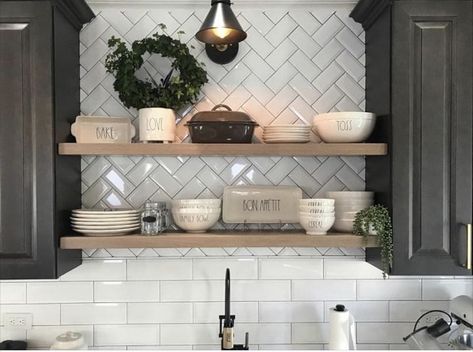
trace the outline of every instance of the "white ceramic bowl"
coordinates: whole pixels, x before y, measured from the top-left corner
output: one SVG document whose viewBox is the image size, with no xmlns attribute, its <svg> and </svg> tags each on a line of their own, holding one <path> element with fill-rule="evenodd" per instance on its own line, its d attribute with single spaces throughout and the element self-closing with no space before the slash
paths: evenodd
<svg viewBox="0 0 473 352">
<path fill-rule="evenodd" d="M 370 199 L 374 199 L 374 192 L 368 191 L 334 191 L 332 192 L 327 192 L 326 194 L 328 198 L 330 198 L 338 200 L 343 200 L 347 199 L 353 200 Z"/>
<path fill-rule="evenodd" d="M 319 198 L 315 199 L 302 199 L 299 201 L 299 205 L 302 206 L 314 207 L 323 206 L 334 206 L 335 202 L 335 200 L 333 199 L 322 198 Z"/>
<path fill-rule="evenodd" d="M 210 213 L 204 214 L 199 211 L 198 212 L 180 213 L 172 211 L 173 218 L 176 225 L 185 231 L 189 232 L 198 233 L 206 232 L 209 229 L 215 225 L 220 217 L 220 212 Z"/>
<path fill-rule="evenodd" d="M 335 217 L 335 213 L 334 212 L 328 213 L 315 213 L 303 212 L 299 212 L 299 217 L 319 218 Z"/>
<path fill-rule="evenodd" d="M 335 217 L 312 217 L 300 216 L 300 222 L 301 226 L 305 229 L 307 234 L 312 235 L 326 235 L 327 231 L 331 229 L 335 221 Z"/>
<path fill-rule="evenodd" d="M 313 207 L 303 206 L 299 206 L 299 212 L 305 213 L 316 214 L 323 214 L 334 213 L 335 211 L 335 207 L 328 206 L 326 207 Z"/>
<path fill-rule="evenodd" d="M 189 209 L 197 211 L 198 210 L 204 210 L 208 209 L 210 210 L 215 209 L 219 209 L 222 207 L 218 206 L 209 205 L 201 204 L 191 204 L 189 205 L 174 205 L 173 204 L 172 209 L 178 209 L 176 210 L 185 209 Z"/>
<path fill-rule="evenodd" d="M 357 119 L 373 119 L 377 117 L 374 113 L 366 112 L 354 111 L 352 112 L 337 112 L 323 113 L 316 116 L 315 118 L 319 120 L 332 120 L 356 118 Z"/>
<path fill-rule="evenodd" d="M 343 116 L 333 112 L 334 116 L 326 116 L 326 114 L 316 116 L 313 121 L 313 125 L 316 133 L 324 142 L 331 143 L 356 143 L 365 141 L 370 136 L 374 129 L 376 121 L 374 114 L 371 117 L 367 115 L 361 118 L 357 117 L 351 117 L 348 115 Z"/>
<path fill-rule="evenodd" d="M 343 232 L 352 233 L 353 231 L 353 225 L 354 221 L 350 219 L 336 219 L 334 223 L 334 229 L 338 231 Z"/>
<path fill-rule="evenodd" d="M 339 200 L 338 202 L 337 200 L 337 204 L 335 207 L 335 211 L 339 211 L 343 208 L 345 211 L 347 207 L 352 207 L 355 209 L 350 211 L 360 210 L 368 207 L 374 204 L 374 200 Z"/>
<path fill-rule="evenodd" d="M 200 209 L 188 208 L 174 208 L 173 207 L 172 212 L 178 214 L 213 214 L 217 213 L 220 214 L 221 212 L 221 208 Z"/>
<path fill-rule="evenodd" d="M 366 208 L 370 206 L 369 203 L 362 203 L 361 205 L 359 204 L 344 204 L 336 205 L 335 208 L 335 212 L 338 213 L 353 212 L 357 212 Z"/>
<path fill-rule="evenodd" d="M 173 200 L 172 202 L 172 206 L 175 207 L 185 207 L 189 206 L 202 205 L 217 208 L 217 207 L 221 207 L 221 199 L 184 199 L 180 200 Z"/>
</svg>

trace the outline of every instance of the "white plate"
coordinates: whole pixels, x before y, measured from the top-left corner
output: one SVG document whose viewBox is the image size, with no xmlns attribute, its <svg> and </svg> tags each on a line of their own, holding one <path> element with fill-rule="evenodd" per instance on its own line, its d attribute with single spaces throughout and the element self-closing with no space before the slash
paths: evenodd
<svg viewBox="0 0 473 352">
<path fill-rule="evenodd" d="M 79 225 L 73 225 L 72 228 L 75 229 L 79 229 L 88 230 L 86 229 L 95 230 L 113 230 L 111 229 L 118 230 L 127 230 L 131 228 L 141 227 L 140 226 L 140 224 L 130 224 L 128 225 L 85 225 L 87 226 Z"/>
<path fill-rule="evenodd" d="M 273 140 L 264 140 L 265 143 L 268 144 L 288 143 L 307 143 L 311 141 L 309 140 L 300 140 L 282 139 L 275 139 L 277 140 L 271 139 Z"/>
<path fill-rule="evenodd" d="M 103 216 L 119 214 L 121 215 L 126 214 L 136 214 L 140 212 L 139 210 L 133 209 L 128 209 L 118 210 L 112 209 L 114 210 L 106 209 L 75 209 L 71 211 L 74 214 L 81 214 L 100 215 L 105 215 Z"/>
<path fill-rule="evenodd" d="M 311 128 L 311 126 L 309 125 L 288 124 L 272 124 L 274 125 L 270 125 L 264 126 L 265 129 L 284 128 Z"/>
<path fill-rule="evenodd" d="M 110 226 L 117 225 L 136 225 L 141 223 L 142 222 L 138 219 L 132 219 L 134 220 L 122 221 L 116 221 L 102 222 L 84 221 L 80 221 L 72 220 L 71 223 L 74 226 L 107 226 L 112 225 Z"/>
<path fill-rule="evenodd" d="M 88 219 L 101 220 L 99 219 L 106 220 L 111 220 L 126 219 L 124 220 L 139 218 L 141 214 L 112 214 L 105 216 L 101 215 L 85 214 L 71 214 L 71 219 L 75 218 L 76 219 Z"/>
<path fill-rule="evenodd" d="M 135 227 L 137 228 L 126 230 L 121 231 L 119 230 L 87 230 L 75 229 L 76 232 L 81 233 L 87 236 L 97 237 L 110 236 L 118 236 L 128 234 L 134 231 L 139 229 L 141 227 Z"/>
</svg>

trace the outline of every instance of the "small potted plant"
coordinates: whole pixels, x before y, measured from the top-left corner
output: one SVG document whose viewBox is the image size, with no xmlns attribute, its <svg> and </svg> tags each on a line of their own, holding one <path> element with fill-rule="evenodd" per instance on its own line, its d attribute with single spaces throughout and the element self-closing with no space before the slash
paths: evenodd
<svg viewBox="0 0 473 352">
<path fill-rule="evenodd" d="M 392 229 L 391 218 L 387 209 L 380 205 L 374 205 L 360 211 L 356 214 L 353 229 L 355 234 L 366 237 L 370 235 L 376 236 L 378 245 L 381 247 L 381 257 L 383 269 L 383 276 L 385 277 L 389 272 L 392 265 L 393 248 Z"/>
<path fill-rule="evenodd" d="M 174 39 L 167 35 L 157 33 L 150 37 L 132 42 L 131 49 L 120 39 L 113 37 L 108 41 L 108 46 L 114 50 L 106 56 L 106 70 L 115 76 L 114 88 L 119 93 L 119 97 L 126 107 L 139 109 L 140 140 L 144 142 L 153 141 L 162 141 L 166 143 L 174 141 L 176 124 L 176 111 L 186 105 L 194 102 L 197 98 L 203 85 L 208 81 L 206 72 L 201 65 L 190 52 L 188 46 L 177 39 Z M 143 57 L 144 53 L 157 54 L 173 59 L 170 72 L 157 83 L 152 76 L 146 81 L 139 80 L 134 74 L 144 63 Z M 165 26 L 161 23 L 160 27 L 164 30 Z"/>
</svg>

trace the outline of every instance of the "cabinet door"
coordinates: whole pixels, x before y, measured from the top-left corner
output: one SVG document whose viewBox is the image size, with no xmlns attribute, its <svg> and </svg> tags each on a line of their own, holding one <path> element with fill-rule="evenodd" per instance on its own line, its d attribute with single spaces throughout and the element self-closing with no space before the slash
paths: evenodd
<svg viewBox="0 0 473 352">
<path fill-rule="evenodd" d="M 473 272 L 463 267 L 466 260 L 466 224 L 472 222 L 472 1 L 427 0 L 421 1 L 394 1 L 393 18 L 392 104 L 393 134 L 392 158 L 393 162 L 393 182 L 394 274 L 468 275 Z"/>
<path fill-rule="evenodd" d="M 54 278 L 56 268 L 56 244 L 54 238 L 54 163 L 52 79 L 52 17 L 51 7 L 45 2 L 8 2 L 0 2 L 0 207 L 0 278 Z"/>
</svg>

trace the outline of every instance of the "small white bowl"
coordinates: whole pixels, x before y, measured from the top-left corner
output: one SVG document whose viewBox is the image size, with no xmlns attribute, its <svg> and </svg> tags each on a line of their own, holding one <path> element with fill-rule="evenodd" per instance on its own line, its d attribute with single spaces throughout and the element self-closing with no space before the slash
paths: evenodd
<svg viewBox="0 0 473 352">
<path fill-rule="evenodd" d="M 213 207 L 220 207 L 221 205 L 221 199 L 183 199 L 181 200 L 172 200 L 172 206 L 175 207 L 179 207 L 195 205 L 203 205 Z"/>
<path fill-rule="evenodd" d="M 338 231 L 343 232 L 351 233 L 353 232 L 353 228 L 354 220 L 350 219 L 336 219 L 334 223 L 334 229 Z"/>
<path fill-rule="evenodd" d="M 210 214 L 221 213 L 221 208 L 200 209 L 186 208 L 172 208 L 171 212 L 178 214 Z"/>
<path fill-rule="evenodd" d="M 334 199 L 320 198 L 317 198 L 313 199 L 302 199 L 299 201 L 299 205 L 302 206 L 314 207 L 323 206 L 334 206 L 335 202 L 335 200 Z"/>
<path fill-rule="evenodd" d="M 197 233 L 201 233 L 205 232 L 212 227 L 217 223 L 220 217 L 220 212 L 210 213 L 204 214 L 200 212 L 188 213 L 177 213 L 173 211 L 172 213 L 175 224 L 182 229 L 187 232 Z"/>
<path fill-rule="evenodd" d="M 330 198 L 338 200 L 343 200 L 347 199 L 352 200 L 359 200 L 374 199 L 374 192 L 368 191 L 332 191 L 326 193 L 327 197 Z"/>
<path fill-rule="evenodd" d="M 368 115 L 361 117 L 350 117 L 356 115 L 345 115 L 345 116 L 335 113 L 314 116 L 313 125 L 316 133 L 324 142 L 331 143 L 356 143 L 365 141 L 370 136 L 374 129 L 376 122 L 375 114 Z"/>
<path fill-rule="evenodd" d="M 313 207 L 303 206 L 299 206 L 299 212 L 303 213 L 318 214 L 325 214 L 334 213 L 335 211 L 335 207 Z"/>
<path fill-rule="evenodd" d="M 318 120 L 348 119 L 352 118 L 361 119 L 373 119 L 377 117 L 374 113 L 366 112 L 354 111 L 352 112 L 337 112 L 323 113 L 316 116 Z"/>
<path fill-rule="evenodd" d="M 307 234 L 312 235 L 326 235 L 327 231 L 331 229 L 335 221 L 335 217 L 319 217 L 319 218 L 300 216 L 300 222 L 301 226 L 305 229 Z"/>
<path fill-rule="evenodd" d="M 222 207 L 218 206 L 209 205 L 201 204 L 193 204 L 185 205 L 187 204 L 183 204 L 179 205 L 174 205 L 173 204 L 172 209 L 191 209 L 196 211 L 198 210 L 215 209 L 219 209 Z"/>
<path fill-rule="evenodd" d="M 316 218 L 323 218 L 336 217 L 335 213 L 315 213 L 299 212 L 299 217 Z"/>
</svg>

